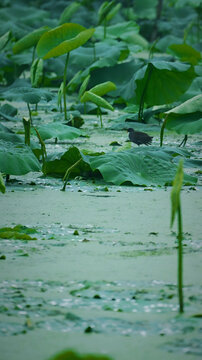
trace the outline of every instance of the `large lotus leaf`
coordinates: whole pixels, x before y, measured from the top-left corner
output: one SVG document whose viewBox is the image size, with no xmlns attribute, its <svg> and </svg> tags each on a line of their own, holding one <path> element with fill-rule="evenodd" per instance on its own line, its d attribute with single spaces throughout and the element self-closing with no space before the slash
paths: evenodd
<svg viewBox="0 0 202 360">
<path fill-rule="evenodd" d="M 168 51 L 174 55 L 180 58 L 181 61 L 191 63 L 189 64 L 195 65 L 201 60 L 201 56 L 200 52 L 194 49 L 194 48 L 187 44 L 183 43 L 184 44 L 173 44 L 169 46 Z"/>
<path fill-rule="evenodd" d="M 116 90 L 116 86 L 113 82 L 109 81 L 102 83 L 97 85 L 94 87 L 90 89 L 90 93 L 91 92 L 99 96 L 102 96 L 106 94 L 111 91 L 115 91 Z"/>
<path fill-rule="evenodd" d="M 175 7 L 177 8 L 180 7 L 178 8 L 183 7 L 189 5 L 195 7 L 199 7 L 201 4 L 201 0 L 179 0 L 175 3 Z"/>
<path fill-rule="evenodd" d="M 178 100 L 181 95 L 188 89 L 191 83 L 196 75 L 192 66 L 176 62 L 173 63 L 161 60 L 153 60 L 138 71 L 135 76 L 135 83 L 136 87 L 135 91 L 136 97 L 136 102 L 140 103 L 143 92 L 145 92 L 144 101 L 149 105 L 158 105 L 167 104 Z"/>
<path fill-rule="evenodd" d="M 197 96 L 196 96 L 191 99 L 190 99 L 178 106 L 172 109 L 165 113 L 166 115 L 167 113 L 166 124 L 166 128 L 171 129 L 169 130 L 174 130 L 178 133 L 183 134 L 193 134 L 202 132 L 202 96 L 201 94 Z"/>
<path fill-rule="evenodd" d="M 68 23 L 62 25 L 43 34 L 39 41 L 37 45 L 37 52 L 38 56 L 47 59 L 53 57 L 57 57 L 67 53 L 77 48 L 87 42 L 93 34 L 95 30 L 93 29 L 87 29 L 80 25 L 72 23 Z"/>
<path fill-rule="evenodd" d="M 160 38 L 155 45 L 155 49 L 157 49 L 161 52 L 166 52 L 167 48 L 172 44 L 182 44 L 183 41 L 182 38 L 174 36 L 169 34 L 170 35 L 166 35 Z"/>
<path fill-rule="evenodd" d="M 58 153 L 54 153 L 47 156 L 46 163 L 46 174 L 63 177 L 69 167 L 75 164 L 78 160 L 82 158 L 82 159 L 79 163 L 73 170 L 71 174 L 71 178 L 72 177 L 89 174 L 91 172 L 91 168 L 90 168 L 87 156 L 83 155 L 79 150 L 78 148 L 73 146 L 74 147 L 70 147 L 67 151 Z"/>
<path fill-rule="evenodd" d="M 39 126 L 37 128 L 42 139 L 44 140 L 52 138 L 57 138 L 61 140 L 65 140 L 69 139 L 71 140 L 78 137 L 82 134 L 81 130 L 78 129 L 67 125 L 65 125 L 59 122 L 54 122 L 52 123 L 51 123 Z"/>
<path fill-rule="evenodd" d="M 129 55 L 129 51 L 127 46 L 123 42 L 119 42 L 115 40 L 107 40 L 107 39 L 103 42 L 98 42 L 94 44 L 95 48 L 91 47 L 81 47 L 73 51 L 69 60 L 70 68 L 73 64 L 73 66 L 80 69 L 89 66 L 96 61 L 103 60 L 103 66 L 101 62 L 100 67 L 107 66 L 106 61 L 111 65 L 116 64 L 118 61 L 123 60 Z"/>
<path fill-rule="evenodd" d="M 116 185 L 120 185 L 128 182 L 134 185 L 144 185 L 148 186 L 153 185 L 171 185 L 176 172 L 176 165 L 172 161 L 172 155 L 164 150 L 154 147 L 149 149 L 143 148 L 129 150 L 115 153 L 111 152 L 97 157 L 90 158 L 90 164 L 93 170 L 99 170 L 105 181 Z M 197 179 L 186 174 L 184 178 L 185 183 L 194 184 L 196 183 Z"/>
<path fill-rule="evenodd" d="M 41 36 L 51 28 L 47 26 L 44 26 L 40 28 L 33 31 L 17 41 L 13 47 L 13 52 L 16 54 L 21 52 L 37 44 Z"/>
<path fill-rule="evenodd" d="M 17 145 L 13 144 L 10 142 L 6 142 L 2 140 L 0 140 L 0 171 L 5 174 L 12 175 L 23 175 L 29 172 L 34 171 L 40 171 L 41 169 L 40 163 L 33 153 L 29 146 L 23 145 Z"/>
<path fill-rule="evenodd" d="M 137 14 L 139 18 L 155 19 L 156 17 L 156 12 L 157 0 L 143 0 L 145 1 L 140 0 L 136 0 L 134 4 L 134 10 L 136 14 Z"/>
<path fill-rule="evenodd" d="M 82 97 L 81 98 L 81 102 L 91 102 L 95 103 L 98 107 L 102 107 L 110 110 L 113 111 L 114 109 L 106 100 L 99 96 L 95 94 L 90 91 L 86 91 Z"/>
<path fill-rule="evenodd" d="M 7 23 L 10 19 L 10 22 L 18 24 L 22 26 L 24 29 L 27 24 L 29 27 L 34 26 L 32 27 L 36 26 L 36 24 L 45 20 L 46 22 L 49 17 L 50 16 L 48 12 L 40 9 L 40 8 L 30 6 L 30 4 L 24 5 L 26 4 L 21 4 L 17 2 L 12 2 L 12 6 L 6 7 L 0 9 L 0 17 L 2 21 L 7 21 Z"/>
<path fill-rule="evenodd" d="M 130 37 L 134 32 L 137 33 L 138 33 L 139 29 L 139 26 L 133 21 L 129 21 L 127 22 L 123 22 L 113 25 L 107 27 L 107 38 L 113 38 L 111 39 L 121 38 L 122 40 L 123 36 L 126 42 L 127 37 Z M 103 26 L 98 26 L 95 31 L 94 35 L 96 39 L 102 40 L 103 38 Z"/>
<path fill-rule="evenodd" d="M 21 100 L 27 102 L 25 103 L 35 104 L 39 102 L 43 99 L 44 100 L 49 101 L 53 98 L 53 94 L 52 94 L 47 90 L 34 88 L 28 87 L 13 87 L 3 93 L 3 95 L 6 99 L 11 100 Z"/>
</svg>

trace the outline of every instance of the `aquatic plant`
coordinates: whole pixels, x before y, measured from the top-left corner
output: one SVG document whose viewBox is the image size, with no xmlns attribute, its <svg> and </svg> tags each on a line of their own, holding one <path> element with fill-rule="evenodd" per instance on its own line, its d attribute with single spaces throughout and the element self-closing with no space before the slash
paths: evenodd
<svg viewBox="0 0 202 360">
<path fill-rule="evenodd" d="M 88 29 L 78 24 L 70 23 L 66 23 L 49 31 L 45 33 L 41 37 L 37 45 L 37 53 L 40 58 L 47 59 L 60 56 L 66 54 L 65 64 L 63 78 L 63 94 L 64 108 L 65 120 L 67 120 L 66 94 L 66 90 L 67 68 L 69 59 L 69 55 L 71 51 L 86 43 L 93 34 L 95 30 L 93 29 Z"/>
<path fill-rule="evenodd" d="M 102 96 L 111 91 L 112 91 L 116 90 L 116 86 L 113 82 L 109 81 L 104 83 L 99 84 L 87 91 L 85 91 L 80 100 L 85 103 L 88 102 L 92 102 L 97 105 L 98 109 L 97 112 L 100 117 L 101 128 L 103 126 L 102 119 L 102 113 L 100 108 L 102 107 L 107 109 L 113 111 L 114 109 L 109 102 L 102 98 Z M 87 77 L 87 81 L 89 80 Z M 86 83 L 85 86 L 87 86 Z"/>
<path fill-rule="evenodd" d="M 173 182 L 173 187 L 171 193 L 171 221 L 170 226 L 172 227 L 173 226 L 176 215 L 177 213 L 178 221 L 178 233 L 177 237 L 178 241 L 178 289 L 179 309 L 179 313 L 183 313 L 184 309 L 183 292 L 183 247 L 182 243 L 183 237 L 182 218 L 181 211 L 181 205 L 180 194 L 183 183 L 183 179 L 184 175 L 183 170 L 183 160 L 180 160 L 176 174 L 176 175 Z"/>
</svg>

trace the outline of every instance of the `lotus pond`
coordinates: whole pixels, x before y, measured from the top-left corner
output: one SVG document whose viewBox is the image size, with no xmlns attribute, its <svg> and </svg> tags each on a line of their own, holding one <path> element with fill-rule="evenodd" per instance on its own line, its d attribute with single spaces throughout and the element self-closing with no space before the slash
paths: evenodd
<svg viewBox="0 0 202 360">
<path fill-rule="evenodd" d="M 79 359 L 122 360 L 144 359 L 185 360 L 202 359 L 202 260 L 201 215 L 202 182 L 201 159 L 202 130 L 201 2 L 196 0 L 152 1 L 59 1 L 56 8 L 54 1 L 2 1 L 0 7 L 0 158 L 0 360 L 75 360 Z M 128 127 L 153 136 L 152 145 L 138 146 L 128 140 Z M 183 256 L 180 261 L 180 238 Z M 180 288 L 180 273 L 184 281 Z M 179 265 L 183 258 L 183 268 Z"/>
</svg>

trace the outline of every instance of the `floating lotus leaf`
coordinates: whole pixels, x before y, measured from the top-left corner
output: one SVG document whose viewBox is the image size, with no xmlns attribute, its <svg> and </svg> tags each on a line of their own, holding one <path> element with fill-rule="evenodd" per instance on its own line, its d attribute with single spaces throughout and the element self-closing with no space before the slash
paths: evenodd
<svg viewBox="0 0 202 360">
<path fill-rule="evenodd" d="M 193 134 L 202 132 L 202 96 L 201 94 L 199 95 L 194 97 L 190 99 L 178 106 L 166 112 L 165 114 L 167 114 L 166 121 L 166 128 L 171 130 L 175 130 L 177 133 L 182 134 Z"/>
<path fill-rule="evenodd" d="M 93 170 L 99 170 L 105 181 L 116 185 L 120 185 L 128 182 L 134 185 L 142 185 L 146 186 L 155 185 L 171 185 L 176 172 L 177 167 L 172 161 L 173 157 L 170 149 L 167 151 L 154 147 L 149 149 L 145 148 L 127 150 L 114 153 L 112 152 L 99 156 L 90 158 L 90 165 Z M 195 184 L 197 179 L 188 175 L 184 175 L 184 183 Z M 178 152 L 173 150 L 173 154 Z"/>
<path fill-rule="evenodd" d="M 15 145 L 10 142 L 6 142 L 2 140 L 0 140 L 0 171 L 5 174 L 12 175 L 23 175 L 29 172 L 34 171 L 40 171 L 41 169 L 40 163 L 33 153 L 29 146 L 23 145 Z"/>
<path fill-rule="evenodd" d="M 66 351 L 65 351 L 56 355 L 55 356 L 50 358 L 49 360 L 113 360 L 112 358 L 105 355 L 87 354 L 79 354 L 73 351 L 69 350 L 68 350 Z M 75 316 L 74 314 L 73 316 Z"/>
<path fill-rule="evenodd" d="M 39 132 L 42 139 L 44 140 L 52 138 L 57 138 L 61 140 L 67 140 L 67 139 L 71 140 L 78 137 L 82 134 L 81 130 L 78 129 L 67 125 L 62 124 L 59 122 L 53 122 L 55 123 L 51 123 L 36 127 Z"/>
<path fill-rule="evenodd" d="M 53 57 L 57 57 L 67 53 L 77 48 L 85 43 L 93 34 L 95 30 L 93 29 L 88 29 L 78 24 L 71 23 L 67 23 L 62 25 L 43 34 L 39 41 L 37 45 L 37 52 L 38 56 L 47 59 Z"/>
<path fill-rule="evenodd" d="M 3 93 L 4 97 L 9 100 L 21 100 L 27 102 L 25 103 L 35 104 L 39 102 L 43 99 L 44 100 L 49 101 L 53 98 L 53 94 L 51 94 L 48 90 L 32 88 L 30 87 L 13 87 Z"/>
</svg>

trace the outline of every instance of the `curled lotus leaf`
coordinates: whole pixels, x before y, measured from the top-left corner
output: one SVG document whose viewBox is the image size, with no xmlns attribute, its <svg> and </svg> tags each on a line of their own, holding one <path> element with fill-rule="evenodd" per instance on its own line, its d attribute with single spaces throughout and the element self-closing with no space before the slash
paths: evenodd
<svg viewBox="0 0 202 360">
<path fill-rule="evenodd" d="M 53 57 L 57 57 L 67 53 L 77 48 L 87 42 L 94 32 L 94 29 L 88 29 L 78 24 L 70 23 L 66 23 L 49 31 L 42 35 L 37 45 L 37 52 L 38 56 L 47 59 Z"/>
</svg>

